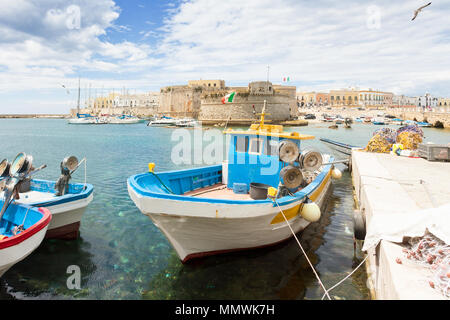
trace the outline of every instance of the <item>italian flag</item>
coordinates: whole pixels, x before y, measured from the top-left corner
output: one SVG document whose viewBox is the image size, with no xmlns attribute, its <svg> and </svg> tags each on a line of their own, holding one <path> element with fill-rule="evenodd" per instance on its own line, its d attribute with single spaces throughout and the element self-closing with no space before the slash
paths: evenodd
<svg viewBox="0 0 450 320">
<path fill-rule="evenodd" d="M 225 104 L 227 102 L 233 102 L 236 92 L 233 92 L 226 95 L 226 96 L 222 98 L 222 103 Z"/>
</svg>

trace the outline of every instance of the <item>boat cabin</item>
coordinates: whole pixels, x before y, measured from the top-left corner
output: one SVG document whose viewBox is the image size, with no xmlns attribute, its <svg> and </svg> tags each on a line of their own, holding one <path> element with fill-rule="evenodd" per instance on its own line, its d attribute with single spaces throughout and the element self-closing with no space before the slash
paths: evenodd
<svg viewBox="0 0 450 320">
<path fill-rule="evenodd" d="M 297 132 L 285 132 L 282 125 L 272 125 L 264 124 L 264 117 L 265 113 L 261 113 L 261 122 L 257 124 L 252 124 L 248 130 L 238 130 L 228 129 L 224 133 L 230 136 L 227 167 L 222 174 L 224 175 L 227 188 L 235 190 L 240 187 L 248 191 L 250 187 L 250 183 L 262 183 L 276 188 L 280 181 L 280 171 L 290 163 L 280 161 L 279 149 L 281 144 L 287 140 L 293 142 L 300 149 L 300 144 L 301 140 L 314 139 L 314 136 L 300 134 Z"/>
</svg>

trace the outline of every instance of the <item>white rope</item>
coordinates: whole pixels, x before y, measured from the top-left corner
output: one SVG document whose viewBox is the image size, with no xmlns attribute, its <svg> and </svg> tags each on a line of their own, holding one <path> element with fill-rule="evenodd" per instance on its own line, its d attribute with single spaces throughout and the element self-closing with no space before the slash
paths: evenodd
<svg viewBox="0 0 450 320">
<path fill-rule="evenodd" d="M 300 243 L 295 233 L 291 227 L 288 221 L 278 203 L 275 198 L 274 201 L 282 214 L 290 230 L 297 242 L 300 248 L 309 264 L 315 275 L 320 285 L 324 291 L 329 300 L 331 300 L 331 298 L 328 293 L 316 271 L 309 259 L 306 253 Z"/>
<path fill-rule="evenodd" d="M 308 262 L 316 277 L 320 285 L 324 291 L 324 295 L 323 295 L 321 300 L 323 300 L 326 295 L 330 301 L 331 300 L 332 300 L 330 296 L 329 297 L 329 292 L 338 286 L 351 276 L 357 270 L 362 266 L 369 256 L 367 255 L 359 265 L 349 274 L 344 278 L 329 289 L 327 290 L 323 284 L 314 267 L 306 254 L 297 237 L 295 233 L 291 227 L 287 219 L 275 198 L 273 201 L 275 202 L 277 206 L 284 218 L 290 230 L 297 242 L 300 248 Z"/>
<path fill-rule="evenodd" d="M 326 291 L 329 292 L 338 286 L 351 276 L 354 272 L 359 269 L 367 259 L 369 256 L 370 255 L 366 255 L 366 256 L 360 264 L 350 273 L 344 278 L 333 286 Z M 325 294 L 324 293 L 321 300 L 323 300 L 325 296 Z"/>
</svg>

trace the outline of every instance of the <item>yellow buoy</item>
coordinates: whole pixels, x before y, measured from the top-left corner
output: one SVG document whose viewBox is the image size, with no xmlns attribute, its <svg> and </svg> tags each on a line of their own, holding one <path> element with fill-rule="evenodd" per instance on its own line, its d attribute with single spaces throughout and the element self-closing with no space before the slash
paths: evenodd
<svg viewBox="0 0 450 320">
<path fill-rule="evenodd" d="M 310 203 L 304 203 L 303 205 L 300 213 L 302 217 L 306 220 L 310 222 L 315 222 L 319 220 L 321 216 L 321 212 L 319 207 L 316 203 L 312 202 L 308 202 Z"/>
<path fill-rule="evenodd" d="M 334 179 L 340 179 L 342 176 L 342 172 L 337 168 L 333 168 L 331 174 Z"/>
<path fill-rule="evenodd" d="M 154 172 L 155 164 L 156 163 L 150 163 L 148 164 L 149 172 L 153 173 Z"/>
</svg>

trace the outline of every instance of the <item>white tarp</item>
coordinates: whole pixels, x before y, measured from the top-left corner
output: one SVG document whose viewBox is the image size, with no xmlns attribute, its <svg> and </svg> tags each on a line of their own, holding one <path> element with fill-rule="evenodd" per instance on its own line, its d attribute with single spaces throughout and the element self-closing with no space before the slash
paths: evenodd
<svg viewBox="0 0 450 320">
<path fill-rule="evenodd" d="M 435 236 L 447 244 L 450 244 L 450 203 L 440 206 L 441 207 L 425 209 L 413 212 L 403 213 L 378 214 L 372 217 L 368 226 L 366 236 L 362 250 L 365 251 L 377 245 L 381 240 L 385 240 L 397 243 L 403 242 L 403 237 L 419 237 L 424 236 L 427 230 Z"/>
</svg>

